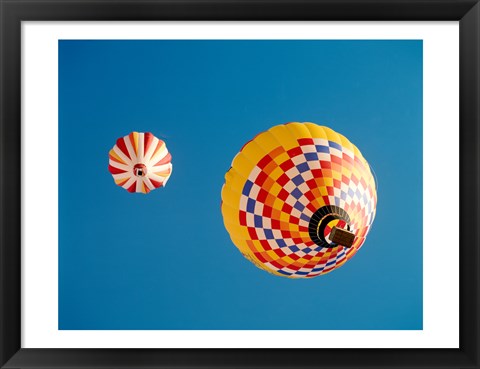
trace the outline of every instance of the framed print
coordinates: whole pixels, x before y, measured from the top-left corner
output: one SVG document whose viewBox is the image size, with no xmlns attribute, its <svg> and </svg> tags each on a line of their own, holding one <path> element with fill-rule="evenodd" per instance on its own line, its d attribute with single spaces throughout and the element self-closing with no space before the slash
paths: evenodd
<svg viewBox="0 0 480 369">
<path fill-rule="evenodd" d="M 1 208 L 1 367 L 90 367 L 425 367 L 478 368 L 478 93 L 478 41 L 479 7 L 476 1 L 411 2 L 325 1 L 299 2 L 86 2 L 2 1 Z"/>
</svg>

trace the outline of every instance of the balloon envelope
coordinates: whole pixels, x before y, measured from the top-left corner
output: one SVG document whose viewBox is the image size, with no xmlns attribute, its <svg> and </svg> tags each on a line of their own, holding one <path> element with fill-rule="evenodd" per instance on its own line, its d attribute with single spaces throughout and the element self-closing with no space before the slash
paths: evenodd
<svg viewBox="0 0 480 369">
<path fill-rule="evenodd" d="M 150 133 L 145 133 L 133 132 L 128 135 L 118 139 L 116 143 L 109 153 L 109 170 L 116 184 L 122 187 L 129 192 L 147 193 L 166 184 L 172 172 L 171 154 L 168 151 L 165 142 L 160 140 Z"/>
<path fill-rule="evenodd" d="M 225 226 L 233 242 L 245 257 L 260 268 L 276 275 L 293 278 L 308 278 L 327 273 L 341 266 L 362 247 L 375 216 L 377 198 L 375 182 L 367 162 L 359 151 L 349 140 L 329 128 L 310 123 L 294 123 L 276 126 L 259 134 L 245 145 L 233 160 L 231 168 L 225 175 L 225 183 L 222 189 L 222 212 Z M 334 237 L 341 241 L 335 242 Z"/>
</svg>

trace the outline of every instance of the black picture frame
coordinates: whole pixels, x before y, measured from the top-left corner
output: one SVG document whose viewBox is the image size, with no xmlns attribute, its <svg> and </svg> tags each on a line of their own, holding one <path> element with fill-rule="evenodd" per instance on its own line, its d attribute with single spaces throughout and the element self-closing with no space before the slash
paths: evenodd
<svg viewBox="0 0 480 369">
<path fill-rule="evenodd" d="M 479 368 L 480 325 L 479 312 L 479 179 L 480 137 L 479 132 L 480 104 L 480 6 L 477 0 L 232 0 L 126 0 L 122 1 L 94 0 L 0 0 L 1 31 L 0 110 L 0 258 L 0 367 L 5 368 L 242 368 L 470 368 Z M 454 20 L 460 23 L 460 279 L 460 349 L 452 349 L 25 349 L 21 348 L 21 102 L 21 21 L 36 21 L 193 20 L 360 20 L 376 21 L 413 20 L 431 21 Z"/>
</svg>

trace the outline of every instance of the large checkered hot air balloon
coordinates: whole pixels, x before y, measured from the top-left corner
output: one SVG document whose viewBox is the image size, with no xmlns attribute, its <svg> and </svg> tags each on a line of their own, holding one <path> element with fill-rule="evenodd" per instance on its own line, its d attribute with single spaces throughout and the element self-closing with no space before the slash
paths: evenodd
<svg viewBox="0 0 480 369">
<path fill-rule="evenodd" d="M 166 184 L 172 172 L 171 154 L 168 151 L 165 142 L 160 140 L 150 133 L 145 133 L 133 132 L 128 135 L 118 139 L 116 143 L 109 153 L 109 170 L 116 184 L 121 187 L 130 192 L 147 193 Z"/>
<path fill-rule="evenodd" d="M 329 128 L 310 123 L 295 123 L 276 126 L 258 135 L 246 144 L 233 160 L 231 168 L 225 175 L 225 183 L 222 190 L 222 212 L 225 226 L 233 242 L 245 257 L 259 267 L 275 275 L 293 278 L 309 278 L 327 273 L 339 267 L 354 256 L 364 243 L 375 216 L 377 198 L 375 181 L 368 164 L 360 152 L 349 140 Z"/>
</svg>

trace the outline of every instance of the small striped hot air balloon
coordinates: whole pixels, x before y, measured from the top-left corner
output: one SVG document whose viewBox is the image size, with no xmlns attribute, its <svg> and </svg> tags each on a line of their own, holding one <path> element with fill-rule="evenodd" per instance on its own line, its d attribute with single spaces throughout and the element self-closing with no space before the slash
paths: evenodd
<svg viewBox="0 0 480 369">
<path fill-rule="evenodd" d="M 109 153 L 109 170 L 116 184 L 122 187 L 129 192 L 147 193 L 166 184 L 172 172 L 171 154 L 169 153 L 164 141 L 160 140 L 150 133 L 145 133 L 133 132 L 128 135 L 118 139 L 116 143 Z"/>
<path fill-rule="evenodd" d="M 276 126 L 259 134 L 245 145 L 233 160 L 230 170 L 225 174 L 225 183 L 222 189 L 222 212 L 225 226 L 233 242 L 244 256 L 260 268 L 275 275 L 293 278 L 309 278 L 327 273 L 341 266 L 355 255 L 364 243 L 375 216 L 377 199 L 376 184 L 368 163 L 357 148 L 348 139 L 329 128 L 310 123 L 294 123 Z"/>
</svg>

